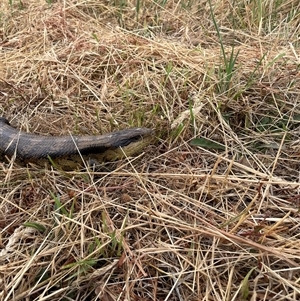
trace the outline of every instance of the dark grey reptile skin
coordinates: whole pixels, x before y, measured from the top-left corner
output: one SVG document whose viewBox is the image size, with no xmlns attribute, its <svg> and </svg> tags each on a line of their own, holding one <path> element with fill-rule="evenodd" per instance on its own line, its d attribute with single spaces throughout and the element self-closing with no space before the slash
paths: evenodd
<svg viewBox="0 0 300 301">
<path fill-rule="evenodd" d="M 131 128 L 102 135 L 88 136 L 73 136 L 69 135 L 63 136 L 43 136 L 27 133 L 14 128 L 9 123 L 7 119 L 0 117 L 0 155 L 11 157 L 15 154 L 17 161 L 34 162 L 40 159 L 44 159 L 50 157 L 53 159 L 63 157 L 71 158 L 80 154 L 89 156 L 91 153 L 97 160 L 97 155 L 102 154 L 121 147 L 125 147 L 129 145 L 144 139 L 148 139 L 152 135 L 153 131 L 147 128 Z"/>
</svg>

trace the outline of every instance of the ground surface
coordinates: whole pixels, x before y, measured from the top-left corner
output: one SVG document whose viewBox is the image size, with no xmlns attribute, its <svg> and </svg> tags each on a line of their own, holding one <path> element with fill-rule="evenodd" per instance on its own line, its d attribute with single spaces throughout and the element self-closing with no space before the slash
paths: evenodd
<svg viewBox="0 0 300 301">
<path fill-rule="evenodd" d="M 51 167 L 24 166 L 0 162 L 0 300 L 297 300 L 300 294 L 299 192 L 300 52 L 300 1 L 212 1 L 211 8 L 209 1 L 100 1 L 92 0 L 76 1 L 9 0 L 0 3 L 0 115 L 9 119 L 12 125 L 25 131 L 46 135 L 105 133 L 133 126 L 145 126 L 156 130 L 157 142 L 145 148 L 143 154 L 105 166 L 99 172 L 75 170 L 67 173 Z"/>
</svg>

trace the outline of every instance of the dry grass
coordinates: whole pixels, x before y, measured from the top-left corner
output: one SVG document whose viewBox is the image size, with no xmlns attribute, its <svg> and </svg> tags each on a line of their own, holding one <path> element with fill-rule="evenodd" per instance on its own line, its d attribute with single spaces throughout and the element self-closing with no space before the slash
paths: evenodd
<svg viewBox="0 0 300 301">
<path fill-rule="evenodd" d="M 141 125 L 157 129 L 158 143 L 149 147 L 139 156 L 109 166 L 109 171 L 98 172 L 76 171 L 67 173 L 33 166 L 25 167 L 0 163 L 1 190 L 0 196 L 0 300 L 275 300 L 296 300 L 300 297 L 299 183 L 300 61 L 299 54 L 300 6 L 298 1 L 231 1 L 212 1 L 216 28 L 207 1 L 127 1 L 69 0 L 63 1 L 11 0 L 0 3 L 0 112 L 15 126 L 34 133 L 56 135 L 72 133 L 88 134 Z M 192 146 L 190 141 L 197 137 L 205 138 L 194 142 L 202 147 Z M 231 61 L 233 72 L 228 71 Z M 227 61 L 222 53 L 222 44 Z M 209 140 L 220 144 L 209 144 Z"/>
</svg>

